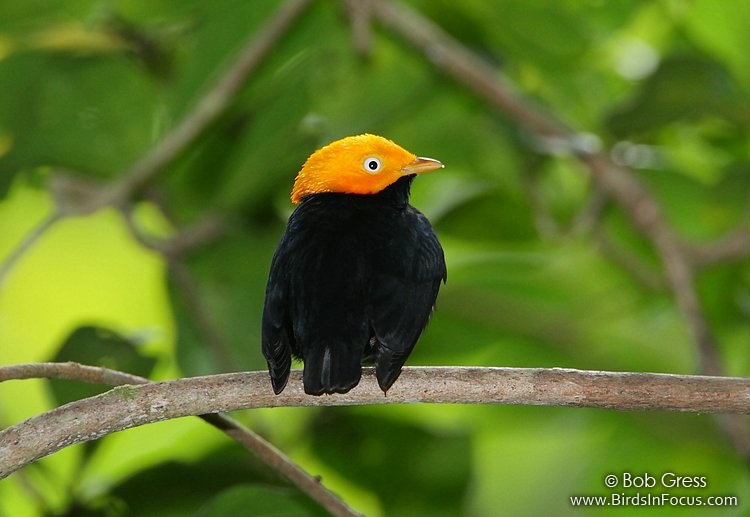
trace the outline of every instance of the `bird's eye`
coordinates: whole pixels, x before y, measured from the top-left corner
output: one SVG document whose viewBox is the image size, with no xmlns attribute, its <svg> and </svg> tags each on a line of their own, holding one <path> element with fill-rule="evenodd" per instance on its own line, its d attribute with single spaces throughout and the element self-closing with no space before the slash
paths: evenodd
<svg viewBox="0 0 750 517">
<path fill-rule="evenodd" d="M 380 171 L 382 167 L 382 163 L 381 160 L 375 157 L 367 157 L 363 162 L 363 167 L 366 172 L 371 173 L 376 173 Z"/>
</svg>

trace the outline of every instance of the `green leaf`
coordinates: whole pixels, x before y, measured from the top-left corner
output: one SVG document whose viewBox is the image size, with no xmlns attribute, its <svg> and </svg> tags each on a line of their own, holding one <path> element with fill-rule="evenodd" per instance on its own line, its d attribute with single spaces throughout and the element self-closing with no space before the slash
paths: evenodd
<svg viewBox="0 0 750 517">
<path fill-rule="evenodd" d="M 152 129 L 157 98 L 155 85 L 135 63 L 120 56 L 94 56 L 84 57 L 55 53 L 35 53 L 14 54 L 0 62 L 0 88 L 4 93 L 0 98 L 0 128 L 11 140 L 11 147 L 0 163 L 0 174 L 41 165 L 65 168 L 104 177 L 111 176 L 130 165 L 153 141 Z"/>
<path fill-rule="evenodd" d="M 320 515 L 304 505 L 288 490 L 263 486 L 254 486 L 240 485 L 228 489 L 222 492 L 206 504 L 196 513 L 196 517 L 232 517 L 251 514 L 258 517 L 296 517 Z"/>
<path fill-rule="evenodd" d="M 435 433 L 420 426 L 401 421 L 374 417 L 359 412 L 336 408 L 322 411 L 311 430 L 314 450 L 341 475 L 364 487 L 373 487 L 390 514 L 406 514 L 417 509 L 427 515 L 459 515 L 469 485 L 470 467 L 469 457 L 470 443 L 467 435 L 460 433 Z M 370 480 L 378 480 L 376 486 Z M 342 446 L 347 451 L 342 455 Z"/>
<path fill-rule="evenodd" d="M 74 361 L 85 365 L 100 366 L 148 378 L 155 364 L 155 359 L 141 355 L 138 350 L 138 344 L 134 341 L 107 329 L 97 327 L 85 326 L 77 329 L 68 337 L 52 360 L 57 362 Z M 85 383 L 68 380 L 49 380 L 53 395 L 59 405 L 95 395 L 110 390 L 110 386 Z"/>
<path fill-rule="evenodd" d="M 141 471 L 113 487 L 107 494 L 89 499 L 82 499 L 77 502 L 78 506 L 109 515 L 144 515 L 174 516 L 191 515 L 212 516 L 249 514 L 254 515 L 306 515 L 322 515 L 320 508 L 303 494 L 292 488 L 288 488 L 275 472 L 271 472 L 266 466 L 248 456 L 247 451 L 234 444 L 215 450 L 199 461 L 188 463 L 165 461 Z M 226 513 L 244 506 L 244 510 L 234 513 Z M 282 513 L 272 513 L 277 507 Z"/>
<path fill-rule="evenodd" d="M 266 235 L 255 235 L 236 228 L 230 230 L 230 235 L 214 246 L 194 252 L 189 261 L 189 276 L 193 286 L 187 285 L 179 278 L 172 282 L 170 291 L 178 332 L 177 355 L 181 370 L 188 375 L 201 375 L 223 371 L 250 370 L 266 369 L 266 363 L 260 351 L 260 325 L 266 281 L 274 247 L 283 230 L 280 225 Z M 207 327 L 206 321 L 212 322 Z"/>
<path fill-rule="evenodd" d="M 685 12 L 685 26 L 691 37 L 707 51 L 727 66 L 733 73 L 737 79 L 743 82 L 746 91 L 750 91 L 750 57 L 747 51 L 750 46 L 750 4 L 742 0 L 726 0 L 722 2 L 717 2 L 710 0 L 695 0 Z"/>
<path fill-rule="evenodd" d="M 721 115 L 745 127 L 750 127 L 750 105 L 747 98 L 739 92 L 726 70 L 721 64 L 702 57 L 690 55 L 676 55 L 665 59 L 655 73 L 645 81 L 635 97 L 612 112 L 607 121 L 607 127 L 614 134 L 621 137 L 647 132 L 676 121 L 693 121 L 701 117 Z"/>
</svg>

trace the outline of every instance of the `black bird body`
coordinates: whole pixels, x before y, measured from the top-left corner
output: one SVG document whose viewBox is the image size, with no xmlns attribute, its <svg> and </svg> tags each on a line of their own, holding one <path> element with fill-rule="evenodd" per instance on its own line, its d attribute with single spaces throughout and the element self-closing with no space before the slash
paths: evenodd
<svg viewBox="0 0 750 517">
<path fill-rule="evenodd" d="M 273 258 L 267 287 L 262 327 L 262 351 L 268 363 L 274 391 L 279 394 L 286 384 L 293 356 L 304 361 L 304 392 L 315 395 L 347 392 L 360 381 L 362 360 L 371 357 L 374 361 L 378 382 L 384 393 L 392 385 L 428 321 L 438 293 L 440 283 L 446 281 L 446 267 L 442 249 L 428 219 L 408 203 L 410 188 L 414 175 L 407 175 L 376 194 L 318 193 L 305 196 L 290 218 Z"/>
</svg>

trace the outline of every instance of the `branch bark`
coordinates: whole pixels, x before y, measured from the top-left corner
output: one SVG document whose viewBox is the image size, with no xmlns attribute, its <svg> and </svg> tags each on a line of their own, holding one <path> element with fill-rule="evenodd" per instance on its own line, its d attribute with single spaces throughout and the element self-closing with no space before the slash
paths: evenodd
<svg viewBox="0 0 750 517">
<path fill-rule="evenodd" d="M 561 369 L 469 367 L 406 367 L 399 380 L 384 397 L 379 388 L 372 368 L 364 368 L 362 382 L 347 394 L 316 397 L 304 395 L 300 370 L 293 371 L 286 389 L 281 395 L 274 395 L 266 372 L 245 372 L 180 379 L 147 384 L 119 386 L 103 394 L 62 406 L 0 431 L 0 479 L 27 464 L 70 445 L 96 439 L 117 431 L 168 419 L 243 409 L 298 406 L 332 406 L 410 403 L 476 404 L 504 404 L 583 407 L 625 410 L 657 410 L 711 413 L 750 414 L 750 379 L 649 373 L 626 373 Z M 0 369 L 0 381 L 14 377 L 10 367 Z"/>
<path fill-rule="evenodd" d="M 221 414 L 210 413 L 197 415 L 201 419 L 220 430 L 242 445 L 268 466 L 286 478 L 333 515 L 351 517 L 361 515 L 353 510 L 321 483 L 320 479 L 309 474 L 289 459 L 286 455 L 260 436 L 231 417 Z M 106 368 L 79 364 L 74 362 L 63 363 L 34 363 L 13 365 L 0 367 L 0 381 L 40 378 L 71 380 L 114 386 L 146 384 L 153 382 L 146 378 Z M 7 476 L 4 469 L 0 466 L 0 478 Z"/>
<path fill-rule="evenodd" d="M 705 267 L 719 263 L 726 263 L 744 260 L 750 257 L 750 229 L 747 228 L 749 222 L 743 221 L 741 226 L 736 230 L 732 232 L 715 242 L 711 244 L 686 246 L 686 251 L 693 264 L 697 267 Z"/>
</svg>

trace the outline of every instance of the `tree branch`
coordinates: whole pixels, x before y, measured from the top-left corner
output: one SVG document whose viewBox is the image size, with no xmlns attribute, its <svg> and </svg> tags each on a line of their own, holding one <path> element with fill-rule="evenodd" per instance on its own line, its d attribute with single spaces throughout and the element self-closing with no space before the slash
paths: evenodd
<svg viewBox="0 0 750 517">
<path fill-rule="evenodd" d="M 197 414 L 198 417 L 220 430 L 242 445 L 273 470 L 281 474 L 333 515 L 342 516 L 355 516 L 359 515 L 334 494 L 325 488 L 318 478 L 310 475 L 289 459 L 286 455 L 260 436 L 231 417 L 212 413 L 206 414 Z M 73 362 L 63 363 L 34 363 L 14 365 L 0 367 L 0 381 L 40 378 L 71 380 L 115 386 L 143 384 L 148 384 L 153 382 L 143 377 L 101 367 L 89 366 Z M 0 466 L 0 478 L 7 476 L 4 468 Z M 77 432 L 74 427 L 71 432 Z M 80 416 L 86 420 L 85 415 Z"/>
<path fill-rule="evenodd" d="M 750 257 L 750 230 L 746 228 L 747 223 L 743 221 L 742 226 L 715 242 L 709 244 L 699 245 L 686 245 L 685 250 L 694 265 L 698 267 L 704 267 L 718 263 L 726 263 L 736 261 L 744 260 Z"/>
<path fill-rule="evenodd" d="M 750 197 L 736 228 L 717 240 L 707 244 L 685 244 L 685 252 L 695 268 L 705 267 L 717 263 L 728 263 L 743 260 L 750 257 Z"/>
<path fill-rule="evenodd" d="M 364 368 L 362 382 L 347 394 L 315 397 L 303 394 L 300 370 L 293 371 L 287 389 L 280 395 L 274 395 L 266 372 L 233 373 L 181 379 L 131 386 L 120 386 L 100 395 L 68 404 L 32 418 L 0 432 L 0 479 L 27 464 L 70 445 L 99 438 L 113 432 L 167 419 L 242 409 L 299 406 L 331 406 L 408 403 L 503 404 L 585 407 L 625 410 L 657 410 L 711 413 L 750 413 L 750 379 L 646 373 L 622 373 L 566 369 L 447 367 L 407 367 L 385 397 L 379 389 L 372 368 Z M 25 365 L 0 368 L 0 381 L 14 378 Z M 39 375 L 47 367 L 40 365 Z"/>
<path fill-rule="evenodd" d="M 365 57 L 370 57 L 372 46 L 372 11 L 371 0 L 344 0 L 344 6 L 348 15 L 351 29 L 353 45 L 358 54 Z"/>
</svg>

